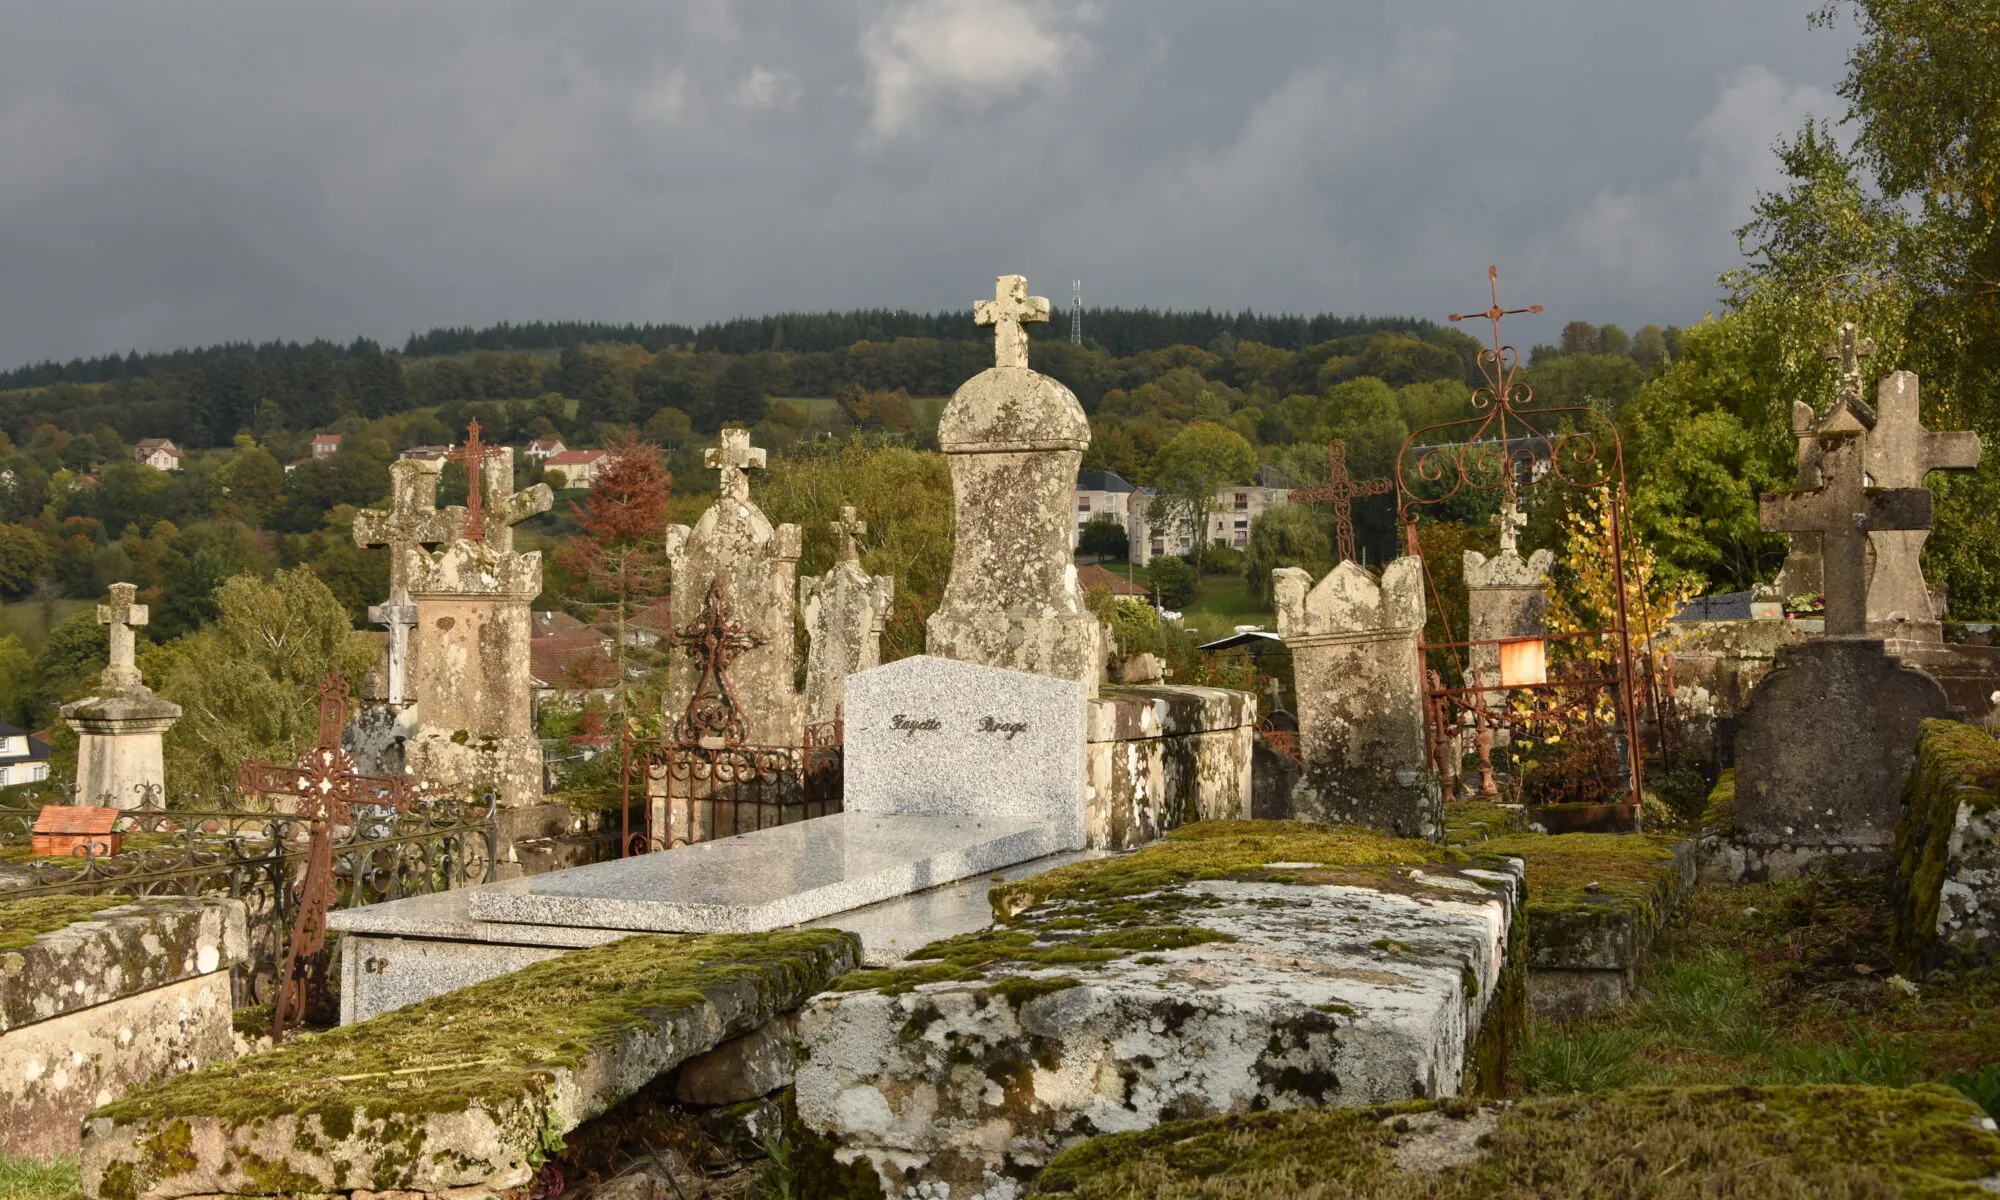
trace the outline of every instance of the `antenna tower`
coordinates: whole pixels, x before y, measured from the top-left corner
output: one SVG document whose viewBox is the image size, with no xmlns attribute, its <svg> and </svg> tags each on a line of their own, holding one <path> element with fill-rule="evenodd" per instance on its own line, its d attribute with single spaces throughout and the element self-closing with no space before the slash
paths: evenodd
<svg viewBox="0 0 2000 1200">
<path fill-rule="evenodd" d="M 1074 344 L 1080 345 L 1082 341 L 1082 323 L 1081 314 L 1082 304 L 1081 283 L 1080 279 L 1073 280 L 1072 299 L 1070 314 L 1070 341 Z"/>
</svg>

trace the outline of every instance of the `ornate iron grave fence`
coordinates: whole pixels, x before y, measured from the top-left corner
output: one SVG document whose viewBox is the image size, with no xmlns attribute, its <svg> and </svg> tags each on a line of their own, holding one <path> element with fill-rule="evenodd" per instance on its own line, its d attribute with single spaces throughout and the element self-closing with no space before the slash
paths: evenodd
<svg viewBox="0 0 2000 1200">
<path fill-rule="evenodd" d="M 1518 378 L 1519 352 L 1500 339 L 1502 317 L 1541 309 L 1502 309 L 1498 297 L 1497 269 L 1488 268 L 1493 300 L 1488 310 L 1449 319 L 1484 318 L 1492 324 L 1492 344 L 1481 351 L 1478 365 L 1485 382 L 1472 394 L 1473 415 L 1416 430 L 1404 441 L 1395 464 L 1396 496 L 1408 554 L 1423 557 L 1419 526 L 1424 520 L 1474 520 L 1496 507 L 1502 552 L 1512 550 L 1526 518 L 1521 502 L 1537 495 L 1588 494 L 1600 515 L 1601 609 L 1587 627 L 1528 637 L 1457 639 L 1446 620 L 1442 637 L 1423 641 L 1427 724 L 1433 766 L 1451 787 L 1473 759 L 1480 793 L 1494 795 L 1496 755 L 1530 801 L 1609 804 L 1626 827 L 1637 829 L 1645 766 L 1671 756 L 1675 739 L 1670 686 L 1652 652 L 1656 634 L 1634 565 L 1636 544 L 1627 520 L 1622 446 L 1615 422 L 1594 406 L 1535 407 L 1531 388 Z M 1448 611 L 1427 562 L 1424 575 L 1434 610 L 1442 621 Z"/>
<path fill-rule="evenodd" d="M 626 855 L 669 849 L 841 812 L 844 759 L 839 721 L 806 727 L 803 746 L 773 746 L 673 740 L 633 744 L 626 749 L 626 802 L 621 833 Z M 645 796 L 645 808 L 635 813 L 630 797 Z"/>
<path fill-rule="evenodd" d="M 120 812 L 114 825 L 124 845 L 118 854 L 98 855 L 88 843 L 71 857 L 34 857 L 31 833 L 43 803 L 68 804 L 74 797 L 53 786 L 0 809 L 0 902 L 56 894 L 147 896 L 225 895 L 246 902 L 251 956 L 233 979 L 239 1006 L 273 1001 L 310 858 L 311 820 L 281 801 L 261 810 L 231 789 L 207 797 L 176 797 L 172 808 L 163 806 L 156 791 L 145 796 L 145 804 Z M 401 812 L 362 803 L 334 826 L 331 847 L 334 908 L 347 908 L 491 881 L 498 855 L 495 803 L 423 797 Z"/>
</svg>

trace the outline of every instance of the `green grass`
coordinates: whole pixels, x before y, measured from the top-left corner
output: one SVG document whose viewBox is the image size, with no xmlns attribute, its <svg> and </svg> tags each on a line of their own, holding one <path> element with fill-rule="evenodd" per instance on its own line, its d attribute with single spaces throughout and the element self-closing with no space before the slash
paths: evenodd
<svg viewBox="0 0 2000 1200">
<path fill-rule="evenodd" d="M 1209 574 L 1198 583 L 1194 601 L 1181 611 L 1183 627 L 1197 630 L 1206 638 L 1227 636 L 1238 625 L 1272 626 L 1275 619 L 1274 610 L 1265 602 L 1253 598 L 1249 595 L 1247 581 L 1240 575 L 1219 574 Z"/>
<path fill-rule="evenodd" d="M 0 626 L 0 633 L 13 632 L 30 655 L 37 654 L 44 644 L 48 631 L 79 611 L 95 604 L 95 600 L 59 599 L 48 604 L 46 614 L 42 602 L 30 599 L 0 605 L 0 616 L 4 616 L 5 624 Z"/>
<path fill-rule="evenodd" d="M 77 1161 L 69 1157 L 50 1160 L 0 1155 L 0 1200 L 77 1200 L 81 1197 L 79 1169 Z"/>
<path fill-rule="evenodd" d="M 1886 882 L 1869 876 L 1829 876 L 1764 885 L 1701 885 L 1689 900 L 1685 922 L 1663 934 L 1661 954 L 1635 1003 L 1573 1024 L 1538 1023 L 1517 1060 L 1518 1086 L 1531 1093 L 1594 1092 L 1626 1087 L 1669 1085 L 1863 1084 L 1902 1088 L 1919 1082 L 1947 1082 L 1990 1109 L 2000 1096 L 2000 970 L 1933 975 L 1914 989 L 1893 981 L 1887 954 L 1888 899 Z"/>
</svg>

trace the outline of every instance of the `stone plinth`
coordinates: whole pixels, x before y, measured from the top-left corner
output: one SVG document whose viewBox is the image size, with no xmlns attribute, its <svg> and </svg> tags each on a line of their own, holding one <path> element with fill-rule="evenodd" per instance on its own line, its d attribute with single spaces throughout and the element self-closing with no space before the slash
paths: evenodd
<svg viewBox="0 0 2000 1200">
<path fill-rule="evenodd" d="M 750 446 L 748 430 L 722 430 L 720 446 L 705 452 L 705 462 L 721 474 L 720 498 L 691 527 L 672 526 L 666 536 L 671 582 L 670 608 L 672 636 L 678 647 L 669 655 L 663 713 L 670 735 L 692 741 L 707 736 L 755 746 L 797 747 L 803 744 L 803 704 L 794 683 L 794 624 L 801 537 L 798 525 L 774 525 L 750 498 L 746 471 L 763 467 L 766 451 Z"/>
<path fill-rule="evenodd" d="M 209 898 L 143 901 L 103 908 L 0 955 L 0 1080 L 0 1153 L 43 1156 L 75 1153 L 82 1118 L 98 1106 L 171 1075 L 233 1056 L 230 969 L 246 957 L 245 911 L 241 901 Z M 0 899 L 0 929 L 17 923 L 19 915 Z M 38 903 L 18 900 L 16 909 Z"/>
<path fill-rule="evenodd" d="M 541 591 L 540 554 L 498 549 L 489 542 L 454 541 L 434 555 L 418 550 L 410 587 L 418 612 L 414 679 L 418 704 L 416 734 L 405 746 L 405 763 L 419 777 L 447 790 L 472 795 L 496 792 L 502 805 L 515 806 L 540 802 L 542 753 L 534 727 L 528 672 L 531 634 L 530 603 Z"/>
<path fill-rule="evenodd" d="M 1075 525 L 1075 478 L 1090 435 L 1088 421 L 1077 398 L 1061 383 L 1028 368 L 1022 320 L 1046 319 L 1046 301 L 1028 299 L 1020 276 L 1002 276 L 990 310 L 983 301 L 978 319 L 998 329 L 997 364 L 962 384 L 940 417 L 939 442 L 952 474 L 956 516 L 953 564 L 939 609 L 927 620 L 927 650 L 931 655 L 1074 680 L 1095 695 L 1106 649 L 1102 626 L 1085 608 L 1070 549 Z"/>
<path fill-rule="evenodd" d="M 1216 688 L 1154 685 L 1106 687 L 1090 704 L 1087 749 L 1090 798 L 1086 816 L 1086 837 L 1091 848 L 1128 849 L 1150 842 L 1176 826 L 1200 820 L 1243 819 L 1252 816 L 1252 751 L 1257 714 L 1256 699 L 1248 693 Z"/>
<path fill-rule="evenodd" d="M 1369 826 L 1402 836 L 1436 838 L 1442 834 L 1442 794 L 1426 753 L 1419 641 L 1426 614 L 1421 560 L 1408 556 L 1388 565 L 1380 579 L 1351 561 L 1341 563 L 1315 586 L 1306 571 L 1286 567 L 1273 572 L 1278 631 L 1293 654 L 1303 774 L 1294 791 L 1294 814 L 1298 819 Z"/>
<path fill-rule="evenodd" d="M 1737 737 L 1733 841 L 1769 861 L 1777 850 L 1778 875 L 1793 872 L 1817 858 L 1852 852 L 1878 857 L 1892 844 L 1901 810 L 1901 794 L 1915 754 L 1919 724 L 1926 718 L 1949 716 L 1945 694 L 1934 679 L 1885 655 L 1880 638 L 1825 637 L 1778 649 L 1775 667 L 1753 693 Z"/>
<path fill-rule="evenodd" d="M 1468 640 L 1475 642 L 1541 637 L 1546 633 L 1549 575 L 1554 553 L 1543 548 L 1525 558 L 1510 548 L 1491 558 L 1471 549 L 1463 552 L 1463 569 L 1468 598 Z M 1473 645 L 1469 651 L 1469 665 L 1479 683 L 1496 686 L 1499 680 L 1500 648 L 1496 645 Z M 1484 704 L 1495 710 L 1504 702 L 1505 693 L 1496 689 L 1484 693 Z"/>
<path fill-rule="evenodd" d="M 183 713 L 181 708 L 142 689 L 134 693 L 94 696 L 61 707 L 62 718 L 78 735 L 77 793 L 79 802 L 128 809 L 140 806 L 149 796 L 158 804 L 165 793 L 162 738 Z"/>
</svg>

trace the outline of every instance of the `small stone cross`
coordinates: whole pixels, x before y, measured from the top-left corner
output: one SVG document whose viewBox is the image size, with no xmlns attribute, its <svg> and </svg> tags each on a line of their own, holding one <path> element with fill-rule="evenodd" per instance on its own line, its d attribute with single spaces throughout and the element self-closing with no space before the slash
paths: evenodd
<svg viewBox="0 0 2000 1200">
<path fill-rule="evenodd" d="M 1028 364 L 1028 337 L 1024 325 L 1028 323 L 1047 322 L 1050 318 L 1050 302 L 1045 298 L 1028 296 L 1025 276 L 1003 275 L 996 278 L 994 299 L 975 302 L 974 319 L 976 326 L 995 326 L 995 366 L 1027 368 Z"/>
<path fill-rule="evenodd" d="M 867 524 L 856 518 L 856 509 L 852 506 L 841 506 L 839 520 L 830 525 L 841 541 L 839 562 L 858 562 L 858 539 L 867 533 Z"/>
<path fill-rule="evenodd" d="M 1858 432 L 1823 435 L 1821 466 L 1822 485 L 1815 490 L 1763 494 L 1760 500 L 1760 526 L 1768 532 L 1820 532 L 1824 567 L 1825 629 L 1828 635 L 1858 636 L 1866 633 L 1868 584 L 1867 557 L 1870 531 L 1928 530 L 1932 523 L 1932 496 L 1925 488 L 1872 488 L 1865 485 L 1862 436 Z"/>
<path fill-rule="evenodd" d="M 135 664 L 136 643 L 134 629 L 149 623 L 149 611 L 147 606 L 134 603 L 137 589 L 133 583 L 122 582 L 109 585 L 110 604 L 96 606 L 97 622 L 108 626 L 109 648 L 108 664 L 101 676 L 102 686 L 114 693 L 132 692 L 142 687 L 142 680 Z"/>
<path fill-rule="evenodd" d="M 1325 501 L 1333 504 L 1338 548 L 1342 560 L 1356 560 L 1356 535 L 1352 518 L 1352 500 L 1362 496 L 1386 494 L 1393 489 L 1392 481 L 1386 478 L 1351 481 L 1346 464 L 1344 443 L 1337 439 L 1328 443 L 1329 478 L 1326 484 L 1316 487 L 1290 490 L 1289 499 L 1292 504 L 1307 504 Z"/>
<path fill-rule="evenodd" d="M 1838 342 L 1823 349 L 1823 357 L 1840 363 L 1835 400 L 1820 428 L 1824 432 L 1833 432 L 1856 427 L 1865 428 L 1873 424 L 1874 415 L 1863 399 L 1863 382 L 1861 359 L 1873 355 L 1877 349 L 1874 340 L 1860 337 L 1857 326 L 1851 322 L 1842 323 Z M 1844 409 L 1849 411 L 1857 425 L 1841 420 L 1838 415 Z"/>
<path fill-rule="evenodd" d="M 740 505 L 748 502 L 749 493 L 747 470 L 765 468 L 767 460 L 767 451 L 750 445 L 750 430 L 739 428 L 728 428 L 721 431 L 720 446 L 704 450 L 704 467 L 719 471 L 720 499 Z"/>
<path fill-rule="evenodd" d="M 1499 549 L 1502 554 L 1518 554 L 1518 534 L 1528 523 L 1527 514 L 1519 508 L 1514 491 L 1510 486 L 1505 491 L 1500 509 L 1490 520 L 1499 530 Z"/>
</svg>

